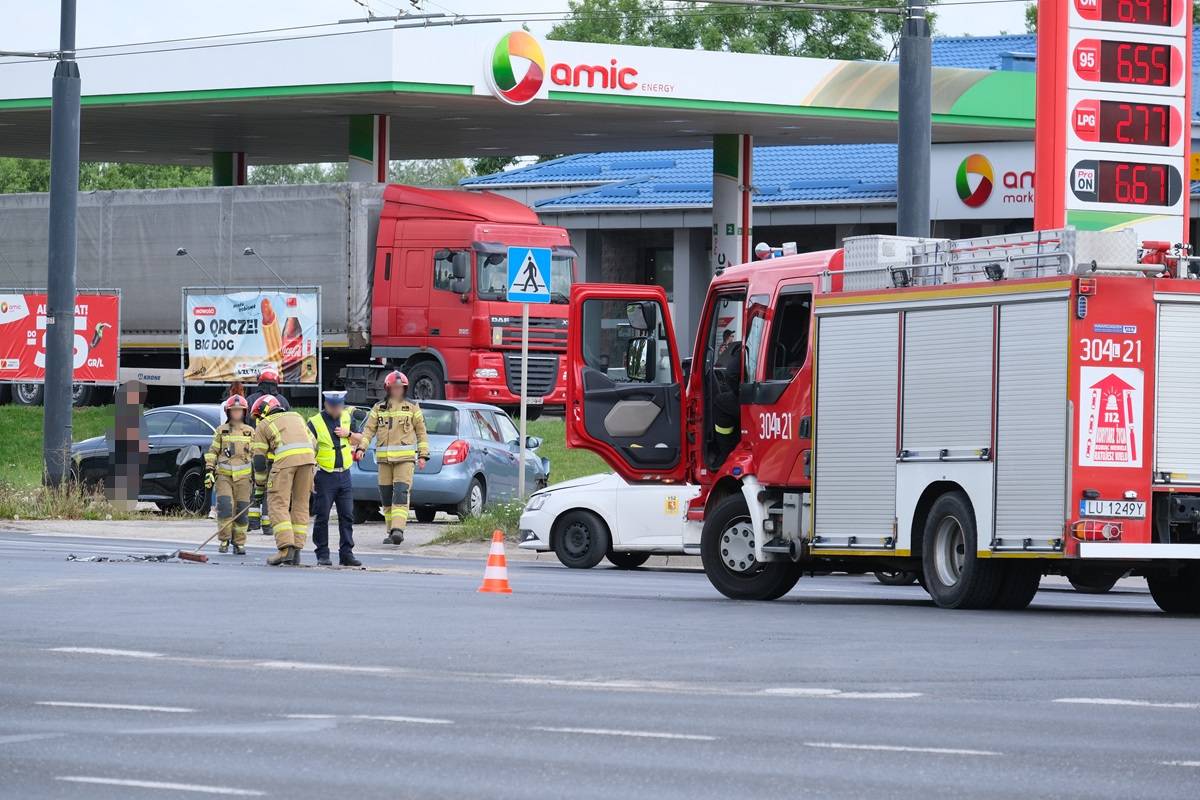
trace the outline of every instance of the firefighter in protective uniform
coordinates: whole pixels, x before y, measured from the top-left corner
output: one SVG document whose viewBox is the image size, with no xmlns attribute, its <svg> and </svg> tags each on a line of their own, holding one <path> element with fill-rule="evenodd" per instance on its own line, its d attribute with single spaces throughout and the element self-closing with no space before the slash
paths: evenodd
<svg viewBox="0 0 1200 800">
<path fill-rule="evenodd" d="M 362 431 L 362 440 L 358 445 L 356 459 L 369 447 L 372 439 L 376 440 L 375 457 L 378 467 L 378 476 L 383 513 L 388 532 L 384 544 L 399 544 L 403 542 L 409 507 L 411 486 L 416 465 L 424 468 L 429 452 L 427 433 L 423 415 L 418 405 L 406 399 L 408 379 L 401 371 L 393 371 L 384 380 L 388 398 L 372 407 Z"/>
<path fill-rule="evenodd" d="M 277 399 L 270 395 L 258 398 L 251 411 L 257 422 L 252 444 L 256 499 L 265 495 L 278 552 L 266 560 L 269 565 L 300 564 L 300 554 L 305 544 L 309 520 L 309 506 L 315 466 L 315 442 L 302 416 L 296 412 L 283 410 Z M 270 488 L 267 487 L 268 469 L 270 473 Z"/>
<path fill-rule="evenodd" d="M 248 521 L 247 517 L 253 488 L 251 443 L 255 432 L 245 421 L 248 405 L 246 399 L 240 395 L 231 395 L 222 405 L 227 420 L 215 432 L 209 449 L 204 456 L 206 471 L 205 486 L 210 489 L 215 485 L 218 526 L 219 552 L 228 553 L 231 538 L 235 554 L 244 555 Z"/>
</svg>

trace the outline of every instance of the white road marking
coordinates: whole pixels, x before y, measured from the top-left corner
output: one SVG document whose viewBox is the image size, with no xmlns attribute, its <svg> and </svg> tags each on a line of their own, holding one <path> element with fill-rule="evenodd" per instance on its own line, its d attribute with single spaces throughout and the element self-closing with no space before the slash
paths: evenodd
<svg viewBox="0 0 1200 800">
<path fill-rule="evenodd" d="M 322 720 L 337 719 L 337 715 L 329 714 L 288 714 L 283 716 L 288 719 L 307 720 Z"/>
<path fill-rule="evenodd" d="M 135 650 L 89 647 L 59 647 L 48 650 L 51 652 L 85 654 L 148 659 L 155 658 L 162 658 L 163 654 L 155 652 Z"/>
<path fill-rule="evenodd" d="M 142 705 L 61 701 L 37 701 L 35 705 L 54 707 L 131 711 L 167 713 L 195 713 L 195 709 L 180 707 Z"/>
<path fill-rule="evenodd" d="M 407 716 L 373 715 L 352 715 L 352 719 L 360 720 L 390 722 L 435 725 L 447 725 L 454 724 L 452 720 L 432 718 L 413 717 Z"/>
<path fill-rule="evenodd" d="M 57 776 L 55 780 L 77 783 L 138 788 L 232 796 L 266 796 L 264 791 L 218 786 L 151 781 L 84 776 Z"/>
<path fill-rule="evenodd" d="M 1200 768 L 1200 761 L 1164 761 L 1159 764 L 1170 766 Z"/>
<path fill-rule="evenodd" d="M 1002 753 L 993 751 L 953 748 L 922 747 L 872 744 L 857 744 L 833 742 L 804 742 L 805 746 L 813 748 L 849 750 L 897 752 L 938 754 L 943 755 L 986 756 L 998 756 Z"/>
<path fill-rule="evenodd" d="M 588 735 L 659 739 L 702 741 L 715 741 L 716 737 L 704 735 L 682 734 L 664 732 L 585 728 L 565 727 L 531 726 L 530 730 L 546 732 L 579 734 Z"/>
<path fill-rule="evenodd" d="M 57 738 L 64 736 L 66 734 L 56 733 L 43 733 L 39 734 L 19 734 L 0 736 L 0 745 L 7 744 L 13 744 Z"/>
<path fill-rule="evenodd" d="M 829 688 L 803 687 L 771 687 L 761 691 L 761 694 L 773 696 L 826 698 L 841 699 L 865 699 L 876 700 L 909 699 L 924 696 L 919 692 L 881 691 L 876 692 L 868 691 L 846 691 Z"/>
<path fill-rule="evenodd" d="M 1200 703 L 1194 702 L 1157 702 L 1116 698 L 1090 698 L 1079 697 L 1075 698 L 1059 698 L 1054 700 L 1055 703 L 1134 707 L 1173 709 L 1200 709 Z"/>
<path fill-rule="evenodd" d="M 317 671 L 326 671 L 368 673 L 390 673 L 394 669 L 387 667 L 377 667 L 357 666 L 289 661 L 262 661 L 253 663 L 253 666 L 268 669 L 279 669 Z"/>
</svg>

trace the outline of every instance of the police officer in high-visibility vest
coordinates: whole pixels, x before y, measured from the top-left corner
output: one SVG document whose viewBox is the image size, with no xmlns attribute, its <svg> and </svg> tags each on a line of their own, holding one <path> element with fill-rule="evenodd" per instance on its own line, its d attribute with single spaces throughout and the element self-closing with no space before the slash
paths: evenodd
<svg viewBox="0 0 1200 800">
<path fill-rule="evenodd" d="M 353 496 L 350 469 L 355 454 L 351 447 L 361 439 L 361 435 L 352 431 L 352 417 L 345 405 L 345 392 L 325 391 L 323 395 L 323 410 L 308 419 L 307 424 L 316 441 L 316 461 L 317 465 L 312 502 L 312 536 L 318 565 L 331 566 L 328 537 L 328 528 L 331 509 L 336 506 L 338 517 L 339 541 L 339 565 L 344 566 L 362 566 L 353 553 Z"/>
<path fill-rule="evenodd" d="M 211 489 L 215 483 L 219 548 L 220 553 L 227 553 L 232 539 L 235 554 L 244 556 L 248 521 L 247 517 L 253 488 L 251 444 L 255 431 L 244 421 L 248 405 L 244 397 L 235 394 L 226 399 L 222 405 L 227 420 L 215 432 L 209 449 L 204 456 L 206 471 L 205 485 Z"/>
<path fill-rule="evenodd" d="M 378 476 L 383 513 L 388 532 L 384 544 L 399 544 L 403 542 L 408 515 L 411 488 L 415 466 L 424 467 L 429 453 L 427 433 L 423 415 L 418 405 L 406 399 L 408 379 L 401 371 L 392 371 L 384 380 L 388 398 L 372 407 L 362 431 L 363 437 L 357 448 L 361 453 L 370 445 L 372 438 L 376 440 L 375 457 L 378 467 Z"/>
<path fill-rule="evenodd" d="M 300 564 L 300 555 L 305 543 L 309 520 L 309 508 L 315 464 L 315 443 L 305 422 L 299 413 L 283 410 L 275 397 L 266 395 L 256 400 L 251 412 L 257 421 L 255 435 L 252 441 L 254 474 L 257 499 L 265 494 L 278 552 L 267 559 L 268 565 Z M 267 486 L 268 468 L 271 480 L 269 490 Z"/>
</svg>

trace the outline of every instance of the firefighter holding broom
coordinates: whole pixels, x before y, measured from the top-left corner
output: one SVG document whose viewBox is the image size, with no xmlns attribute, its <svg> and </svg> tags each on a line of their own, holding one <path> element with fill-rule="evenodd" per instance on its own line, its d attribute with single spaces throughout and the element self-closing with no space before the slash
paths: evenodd
<svg viewBox="0 0 1200 800">
<path fill-rule="evenodd" d="M 248 405 L 245 398 L 238 394 L 226 399 L 222 405 L 226 420 L 215 432 L 209 449 L 204 456 L 206 471 L 205 486 L 210 489 L 215 485 L 218 526 L 219 552 L 227 553 L 232 540 L 235 555 L 244 555 L 248 521 L 247 517 L 252 491 L 252 452 L 251 443 L 255 432 L 245 421 Z"/>
<path fill-rule="evenodd" d="M 302 415 L 293 411 L 285 411 L 275 397 L 267 395 L 257 400 L 251 410 L 257 423 L 252 443 L 256 499 L 265 496 L 278 552 L 267 559 L 268 565 L 300 564 L 300 555 L 304 547 L 309 523 L 309 505 L 316 462 L 314 441 Z M 267 486 L 268 470 L 270 474 L 270 487 Z"/>
<path fill-rule="evenodd" d="M 372 407 L 362 431 L 362 438 L 357 446 L 355 460 L 360 459 L 374 437 L 376 441 L 375 454 L 383 513 L 388 532 L 384 544 L 399 544 L 403 542 L 409 507 L 411 487 L 416 466 L 424 467 L 429 455 L 429 447 L 425 423 L 420 407 L 406 398 L 408 379 L 401 371 L 392 371 L 384 380 L 387 398 Z"/>
</svg>

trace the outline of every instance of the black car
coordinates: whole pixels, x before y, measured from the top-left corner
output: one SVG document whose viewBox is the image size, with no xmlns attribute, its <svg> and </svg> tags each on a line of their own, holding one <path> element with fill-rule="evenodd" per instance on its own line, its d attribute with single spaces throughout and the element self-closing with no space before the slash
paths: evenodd
<svg viewBox="0 0 1200 800">
<path fill-rule="evenodd" d="M 155 408 L 144 413 L 142 431 L 148 442 L 148 458 L 142 473 L 139 500 L 154 502 L 163 511 L 181 511 L 196 515 L 207 515 L 210 507 L 210 496 L 204 485 L 204 454 L 209 447 L 215 430 L 224 420 L 221 406 L 214 404 L 188 404 Z M 110 473 L 110 443 L 104 435 L 77 442 L 71 447 L 72 477 L 85 485 L 104 485 Z"/>
</svg>

